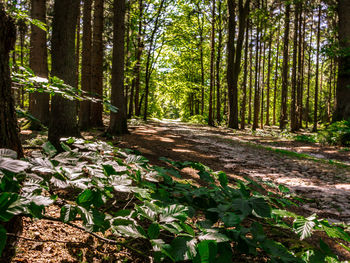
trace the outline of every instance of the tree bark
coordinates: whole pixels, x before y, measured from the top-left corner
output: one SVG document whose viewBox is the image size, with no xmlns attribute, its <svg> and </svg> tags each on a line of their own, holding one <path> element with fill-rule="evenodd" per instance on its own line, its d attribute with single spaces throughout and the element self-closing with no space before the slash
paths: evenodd
<svg viewBox="0 0 350 263">
<path fill-rule="evenodd" d="M 54 4 L 54 14 L 52 28 L 52 69 L 51 74 L 63 80 L 67 84 L 73 87 L 76 85 L 76 73 L 75 69 L 76 65 L 75 46 L 75 33 L 80 2 L 79 0 L 56 0 Z M 60 138 L 72 136 L 80 136 L 77 121 L 77 111 L 76 102 L 64 98 L 60 95 L 56 94 L 52 99 L 51 110 L 51 118 L 49 127 L 48 138 L 51 143 L 59 150 L 61 151 Z"/>
<path fill-rule="evenodd" d="M 0 148 L 7 148 L 16 151 L 19 157 L 23 157 L 23 152 L 18 132 L 17 120 L 15 112 L 15 104 L 11 88 L 11 81 L 9 63 L 9 53 L 14 47 L 16 36 L 16 29 L 13 20 L 8 16 L 4 10 L 3 3 L 0 2 L 0 99 Z M 3 251 L 0 261 L 2 263 L 11 262 L 11 259 L 15 254 L 17 239 L 18 238 L 10 237 L 6 239 L 6 245 Z M 3 225 L 8 233 L 9 232 L 19 235 L 22 229 L 22 221 L 20 217 L 14 217 L 13 219 Z"/>
<path fill-rule="evenodd" d="M 319 5 L 318 19 L 317 34 L 317 46 L 316 63 L 315 90 L 315 96 L 314 111 L 314 115 L 313 132 L 316 132 L 317 130 L 318 110 L 318 103 L 319 83 L 319 62 L 320 48 L 320 44 L 321 24 L 321 17 L 322 7 L 323 6 Z"/>
<path fill-rule="evenodd" d="M 281 102 L 281 108 L 280 125 L 280 129 L 285 129 L 287 122 L 287 104 L 288 82 L 288 75 L 289 69 L 288 64 L 289 56 L 288 51 L 289 53 L 289 37 L 290 25 L 289 27 L 290 21 L 290 3 L 286 1 L 285 19 L 284 28 L 285 26 L 284 37 L 284 41 L 283 39 L 284 44 L 283 49 L 283 55 L 282 76 L 282 81 Z"/>
<path fill-rule="evenodd" d="M 111 134 L 117 135 L 124 134 L 128 133 L 127 124 L 127 119 L 125 103 L 124 90 L 124 48 L 125 26 L 125 13 L 126 9 L 125 0 L 114 0 L 113 10 L 114 12 L 113 39 L 113 47 L 112 70 L 112 81 L 111 104 L 119 109 L 117 113 L 111 112 L 110 119 L 110 125 L 108 131 Z"/>
<path fill-rule="evenodd" d="M 30 67 L 37 76 L 44 78 L 48 78 L 47 46 L 46 32 L 38 27 L 32 24 L 31 27 L 30 50 Z M 48 125 L 49 121 L 49 94 L 41 92 L 35 92 L 29 95 L 29 112 L 36 118 L 41 121 L 44 125 Z M 40 22 L 46 23 L 46 0 L 32 0 L 31 5 L 31 15 L 32 19 L 36 19 L 42 21 Z M 41 128 L 41 125 L 32 121 L 30 127 L 33 130 L 37 130 Z"/>
<path fill-rule="evenodd" d="M 83 13 L 83 27 L 82 50 L 82 66 L 81 73 L 82 71 L 81 77 L 82 75 L 81 84 L 81 90 L 86 93 L 91 94 L 91 73 L 92 67 L 91 61 L 92 37 L 91 13 L 92 9 L 92 0 L 84 0 Z M 79 121 L 79 125 L 82 130 L 88 130 L 91 126 L 90 120 L 91 108 L 91 102 L 87 100 L 80 102 Z"/>
<path fill-rule="evenodd" d="M 333 121 L 345 120 L 350 118 L 350 79 L 350 56 L 349 52 L 342 52 L 343 54 L 339 58 L 338 79 L 336 93 L 336 101 L 335 112 L 333 117 Z M 350 2 L 346 0 L 339 0 L 338 6 L 339 24 L 339 40 L 340 46 L 343 51 L 349 50 L 350 42 L 350 19 L 349 15 L 350 11 Z"/>
<path fill-rule="evenodd" d="M 222 6 L 221 1 L 219 1 L 218 6 L 218 46 L 217 50 L 216 67 L 216 86 L 217 90 L 216 95 L 217 99 L 216 108 L 216 119 L 218 124 L 222 123 L 221 122 L 221 76 L 220 72 L 221 62 L 222 42 L 222 13 L 221 15 L 222 10 Z"/>
<path fill-rule="evenodd" d="M 269 43 L 268 63 L 267 80 L 266 88 L 267 86 L 266 103 L 266 120 L 265 125 L 269 126 L 270 124 L 270 91 L 271 87 L 270 87 L 271 69 L 271 62 L 272 50 L 272 46 L 273 32 L 270 32 Z"/>
<path fill-rule="evenodd" d="M 249 41 L 249 24 L 250 26 L 249 19 L 247 21 L 246 31 L 245 42 L 245 46 L 244 65 L 244 73 L 242 86 L 243 88 L 242 93 L 243 93 L 241 109 L 241 129 L 245 129 L 245 117 L 246 111 L 247 91 L 247 81 L 248 69 L 248 65 L 249 61 L 248 61 Z"/>
<path fill-rule="evenodd" d="M 13 21 L 5 12 L 2 4 L 0 2 L 0 99 L 0 148 L 8 148 L 16 151 L 19 157 L 23 157 L 23 152 L 20 140 L 19 141 L 17 121 L 15 111 L 15 104 L 11 88 L 11 81 L 9 63 L 9 53 L 14 47 L 16 36 L 16 29 Z"/>
<path fill-rule="evenodd" d="M 103 40 L 103 36 L 104 20 L 103 16 L 104 6 L 104 0 L 94 0 L 94 8 L 93 27 L 92 50 L 91 65 L 92 63 L 91 72 L 91 91 L 93 95 L 102 98 L 103 94 L 103 47 L 104 49 Z M 101 102 L 91 103 L 91 127 L 103 127 L 103 106 Z"/>
<path fill-rule="evenodd" d="M 277 48 L 276 55 L 275 69 L 274 82 L 274 88 L 273 105 L 273 125 L 276 125 L 276 113 L 277 95 L 278 88 L 277 85 L 278 74 L 279 60 L 280 36 L 280 27 L 278 26 L 277 36 L 276 50 Z"/>
<path fill-rule="evenodd" d="M 214 126 L 213 113 L 213 92 L 215 80 L 214 69 L 215 49 L 215 6 L 216 1 L 212 0 L 212 17 L 211 26 L 212 26 L 211 33 L 211 49 L 210 68 L 210 81 L 209 100 L 209 104 L 208 121 L 208 125 L 210 126 Z"/>
<path fill-rule="evenodd" d="M 297 129 L 297 119 L 296 104 L 297 82 L 297 62 L 298 46 L 298 42 L 299 14 L 299 9 L 298 4 L 294 4 L 294 26 L 293 47 L 293 53 L 292 78 L 291 103 L 290 117 L 291 121 L 290 126 L 292 132 L 295 132 Z"/>
</svg>

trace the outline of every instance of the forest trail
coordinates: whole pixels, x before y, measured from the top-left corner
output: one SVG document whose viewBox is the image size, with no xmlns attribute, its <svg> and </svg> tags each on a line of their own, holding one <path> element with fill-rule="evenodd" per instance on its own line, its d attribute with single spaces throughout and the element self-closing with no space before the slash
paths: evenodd
<svg viewBox="0 0 350 263">
<path fill-rule="evenodd" d="M 243 178 L 248 176 L 257 180 L 270 181 L 276 184 L 282 184 L 286 186 L 293 192 L 310 201 L 302 205 L 303 215 L 309 215 L 316 213 L 322 218 L 327 218 L 334 222 L 342 221 L 350 224 L 350 169 L 322 162 L 318 162 L 281 153 L 260 146 L 265 143 L 255 136 L 240 136 L 240 132 L 236 132 L 228 129 L 186 124 L 174 121 L 151 121 L 144 124 L 130 125 L 131 134 L 120 137 L 119 146 L 138 150 L 154 164 L 164 166 L 164 162 L 160 161 L 158 157 L 166 157 L 175 161 L 189 161 L 200 162 L 215 170 L 221 170 L 227 173 L 229 177 Z M 322 147 L 314 144 L 279 142 L 277 146 L 284 147 L 288 144 L 289 149 L 300 153 L 304 148 L 312 156 L 328 156 L 333 153 L 333 157 L 339 160 L 348 160 L 349 153 L 341 153 L 330 147 Z M 199 180 L 198 176 L 190 174 L 193 180 Z"/>
</svg>

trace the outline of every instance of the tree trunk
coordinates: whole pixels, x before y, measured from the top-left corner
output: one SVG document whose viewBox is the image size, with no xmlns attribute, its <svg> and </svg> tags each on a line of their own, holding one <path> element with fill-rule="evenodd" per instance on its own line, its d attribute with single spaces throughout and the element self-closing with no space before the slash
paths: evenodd
<svg viewBox="0 0 350 263">
<path fill-rule="evenodd" d="M 276 50 L 277 48 L 276 55 L 275 69 L 274 84 L 274 88 L 273 105 L 273 125 L 276 125 L 276 112 L 277 96 L 277 92 L 278 88 L 277 85 L 278 73 L 279 61 L 279 57 L 280 35 L 280 28 L 278 25 L 277 37 L 276 35 L 277 39 Z"/>
<path fill-rule="evenodd" d="M 211 49 L 210 68 L 210 82 L 209 101 L 209 106 L 208 121 L 208 125 L 210 126 L 214 126 L 213 113 L 213 92 L 215 80 L 214 69 L 215 49 L 215 5 L 216 1 L 212 0 L 212 19 L 211 23 L 212 27 L 211 32 Z"/>
<path fill-rule="evenodd" d="M 260 99 L 259 80 L 259 66 L 260 56 L 259 52 L 260 48 L 260 25 L 261 27 L 260 21 L 258 21 L 256 39 L 256 46 L 255 65 L 255 77 L 254 96 L 254 104 L 253 123 L 252 130 L 256 130 L 258 127 L 259 113 L 260 107 L 259 102 L 260 104 Z"/>
<path fill-rule="evenodd" d="M 288 82 L 288 75 L 289 69 L 288 64 L 289 56 L 288 51 L 289 53 L 289 37 L 290 25 L 289 27 L 290 21 L 290 2 L 286 2 L 285 19 L 284 27 L 285 27 L 283 45 L 283 55 L 282 76 L 282 81 L 281 102 L 281 108 L 280 125 L 280 129 L 285 129 L 287 122 L 287 104 Z"/>
<path fill-rule="evenodd" d="M 76 73 L 75 69 L 76 65 L 75 48 L 75 33 L 80 2 L 79 0 L 56 0 L 54 4 L 54 14 L 52 28 L 52 69 L 51 74 L 63 80 L 65 83 L 74 87 L 76 84 Z M 56 94 L 52 99 L 51 110 L 51 118 L 49 127 L 48 138 L 51 143 L 59 150 L 61 151 L 60 138 L 72 136 L 80 136 L 80 135 L 77 123 L 77 111 L 76 102 L 64 98 L 60 95 Z"/>
<path fill-rule="evenodd" d="M 216 69 L 216 86 L 217 90 L 216 95 L 217 99 L 216 108 L 216 119 L 218 124 L 222 123 L 221 122 L 221 83 L 220 72 L 221 62 L 222 42 L 222 13 L 221 15 L 222 10 L 222 6 L 221 1 L 219 1 L 218 6 L 218 46 L 217 50 Z"/>
<path fill-rule="evenodd" d="M 31 27 L 30 50 L 30 67 L 34 72 L 38 76 L 44 78 L 48 78 L 47 46 L 46 45 L 47 40 L 46 37 L 46 32 L 38 27 L 32 24 Z M 41 121 L 44 125 L 48 125 L 49 121 L 49 94 L 41 92 L 35 92 L 29 95 L 29 112 L 36 118 Z M 32 0 L 31 5 L 31 15 L 32 19 L 36 19 L 46 23 L 46 0 Z M 33 130 L 37 130 L 41 128 L 41 125 L 32 121 L 30 127 Z"/>
<path fill-rule="evenodd" d="M 136 63 L 135 66 L 135 95 L 134 93 L 135 114 L 136 116 L 140 116 L 141 107 L 139 105 L 139 97 L 141 86 L 140 88 L 140 83 L 141 63 L 141 59 L 144 47 L 142 39 L 143 14 L 143 0 L 139 0 L 139 24 L 138 28 L 137 45 Z"/>
<path fill-rule="evenodd" d="M 252 89 L 253 81 L 253 48 L 252 43 L 249 48 L 250 50 L 250 57 L 249 62 L 250 60 L 249 66 L 250 64 L 249 75 L 249 91 L 248 108 L 248 121 L 247 119 L 248 124 L 251 124 L 252 116 L 252 93 L 253 87 Z M 254 42 L 253 41 L 253 30 L 251 30 L 250 43 Z"/>
<path fill-rule="evenodd" d="M 155 43 L 155 39 L 156 33 L 158 30 L 159 19 L 162 11 L 165 0 L 162 0 L 159 7 L 156 17 L 154 25 L 150 39 L 150 44 L 147 56 L 145 78 L 145 95 L 144 114 L 143 119 L 147 121 L 148 107 L 148 99 L 149 95 L 150 83 L 152 71 L 152 55 L 154 52 Z"/>
<path fill-rule="evenodd" d="M 238 36 L 237 40 L 236 49 L 234 47 L 235 21 L 229 23 L 229 40 L 228 42 L 233 44 L 228 44 L 228 49 L 232 48 L 233 61 L 228 60 L 228 66 L 229 68 L 229 63 L 233 63 L 232 68 L 232 72 L 232 79 L 228 79 L 231 77 L 227 76 L 228 80 L 229 104 L 229 122 L 228 126 L 231 128 L 238 129 L 238 80 L 241 68 L 241 59 L 244 39 L 246 24 L 246 20 L 249 13 L 249 7 L 250 1 L 248 0 L 243 4 L 243 0 L 239 0 L 238 4 L 239 14 L 239 25 Z M 229 3 L 229 15 L 231 20 L 235 20 L 235 15 L 234 17 L 235 9 L 235 3 Z M 233 35 L 230 41 L 230 30 Z M 232 30 L 230 25 L 234 25 Z M 229 75 L 229 69 L 226 73 Z M 229 2 L 234 2 L 231 0 L 229 0 Z"/>
<path fill-rule="evenodd" d="M 264 121 L 264 99 L 265 79 L 265 64 L 266 58 L 265 60 L 266 54 L 266 42 L 264 41 L 262 50 L 260 51 L 259 64 L 259 82 L 261 97 L 261 110 L 260 117 L 261 115 L 260 122 L 260 128 L 263 129 Z M 265 39 L 266 35 L 266 30 L 267 32 L 266 25 L 262 37 L 262 39 Z M 262 68 L 261 65 L 261 59 L 263 61 Z M 262 75 L 261 73 L 262 70 Z"/>
<path fill-rule="evenodd" d="M 316 64 L 315 90 L 315 94 L 314 113 L 314 117 L 313 132 L 315 132 L 317 131 L 318 107 L 318 103 L 319 83 L 319 60 L 320 48 L 320 44 L 321 24 L 321 15 L 322 7 L 323 6 L 319 5 L 318 19 L 317 34 L 317 45 Z"/>
<path fill-rule="evenodd" d="M 15 104 L 11 88 L 11 81 L 9 63 L 9 53 L 14 47 L 16 36 L 16 29 L 13 20 L 8 16 L 4 10 L 3 3 L 0 3 L 0 99 L 0 148 L 8 148 L 16 151 L 19 157 L 23 157 L 23 152 L 18 133 L 17 119 L 15 112 Z M 12 237 L 8 237 L 6 241 L 6 245 L 3 251 L 0 261 L 2 263 L 11 262 L 11 259 L 15 254 L 17 238 Z M 22 221 L 20 217 L 16 217 L 5 224 L 3 224 L 7 232 L 19 235 L 22 229 Z"/>
<path fill-rule="evenodd" d="M 94 0 L 94 6 L 93 29 L 92 50 L 91 65 L 92 63 L 91 72 L 91 91 L 93 95 L 102 98 L 103 94 L 103 32 L 104 24 L 103 22 L 104 0 Z M 91 127 L 103 127 L 103 106 L 101 102 L 91 103 Z"/>
<path fill-rule="evenodd" d="M 83 13 L 83 27 L 82 50 L 82 66 L 81 73 L 82 71 L 81 90 L 91 95 L 91 72 L 92 68 L 91 59 L 92 40 L 91 19 L 92 4 L 92 0 L 84 0 Z M 80 128 L 85 131 L 91 127 L 90 119 L 91 111 L 91 102 L 86 100 L 80 103 L 79 122 Z"/>
<path fill-rule="evenodd" d="M 241 109 L 241 129 L 245 129 L 245 118 L 246 110 L 247 90 L 247 85 L 248 65 L 248 61 L 249 41 L 249 18 L 247 21 L 246 35 L 245 38 L 245 46 L 244 65 L 244 73 L 242 86 L 243 88 L 243 92 L 242 90 L 243 95 Z"/>
<path fill-rule="evenodd" d="M 124 90 L 124 47 L 125 25 L 125 0 L 114 0 L 114 4 L 113 8 L 114 12 L 113 39 L 113 47 L 112 70 L 112 81 L 111 104 L 119 109 L 117 113 L 111 112 L 110 120 L 109 133 L 117 135 L 128 133 L 127 124 L 127 120 L 125 103 Z"/>
<path fill-rule="evenodd" d="M 306 126 L 304 127 L 308 128 L 309 121 L 310 103 L 310 89 L 311 75 L 311 71 L 312 63 L 311 65 L 312 57 L 312 47 L 313 29 L 313 20 L 311 22 L 310 37 L 309 48 L 308 67 L 308 72 L 307 89 L 307 93 L 305 114 L 306 118 L 305 117 L 306 122 Z M 311 18 L 312 20 L 313 18 L 313 13 L 312 11 L 310 16 Z"/>
<path fill-rule="evenodd" d="M 272 46 L 273 32 L 270 32 L 269 45 L 268 62 L 267 81 L 266 88 L 267 86 L 266 103 L 266 120 L 265 125 L 269 126 L 270 124 L 270 86 L 271 68 L 271 64 Z"/>
<path fill-rule="evenodd" d="M 349 90 L 350 82 L 350 56 L 349 52 L 342 52 L 344 53 L 339 59 L 338 80 L 336 92 L 336 103 L 335 112 L 333 117 L 333 121 L 345 120 L 350 118 L 350 88 Z M 350 11 L 350 2 L 347 0 L 339 0 L 338 6 L 339 24 L 339 38 L 340 46 L 343 51 L 348 50 L 350 45 L 350 19 L 349 15 Z"/>
<path fill-rule="evenodd" d="M 297 81 L 297 62 L 298 46 L 298 42 L 299 14 L 299 9 L 298 4 L 294 4 L 294 26 L 293 47 L 293 52 L 292 79 L 291 104 L 290 116 L 291 120 L 290 126 L 291 128 L 292 133 L 293 132 L 297 130 L 297 120 L 296 103 Z"/>
</svg>

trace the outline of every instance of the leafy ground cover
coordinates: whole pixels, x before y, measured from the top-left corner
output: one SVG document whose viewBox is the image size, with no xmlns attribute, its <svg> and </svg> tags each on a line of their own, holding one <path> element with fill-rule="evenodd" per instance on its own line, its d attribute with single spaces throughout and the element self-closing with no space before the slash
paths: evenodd
<svg viewBox="0 0 350 263">
<path fill-rule="evenodd" d="M 188 161 L 180 162 L 164 158 L 160 161 L 167 163 L 167 167 L 150 165 L 147 159 L 133 151 L 120 149 L 101 141 L 94 142 L 81 139 L 68 138 L 63 141 L 65 152 L 57 154 L 56 150 L 49 143 L 45 143 L 42 151 L 33 151 L 28 159 L 21 161 L 15 160 L 15 153 L 6 149 L 1 152 L 1 187 L 2 192 L 1 221 L 7 221 L 17 214 L 52 222 L 60 222 L 94 237 L 98 240 L 100 249 L 107 244 L 115 249 L 104 247 L 101 261 L 115 260 L 116 255 L 130 262 L 158 261 L 229 262 L 337 262 L 345 257 L 333 248 L 335 243 L 346 251 L 350 238 L 344 227 L 334 226 L 325 219 L 318 219 L 316 214 L 305 218 L 285 209 L 296 204 L 302 200 L 294 197 L 288 188 L 282 185 L 260 184 L 253 180 L 230 180 L 224 172 L 216 172 L 201 163 Z M 183 170 L 190 170 L 199 177 L 200 185 L 183 177 Z M 83 253 L 75 247 L 75 260 L 82 261 L 87 260 L 87 253 Z M 40 234 L 34 233 L 34 241 L 39 242 L 37 249 L 42 250 L 40 246 Z M 3 241 L 7 235 L 3 226 L 1 232 Z M 72 240 L 75 245 L 85 243 Z M 124 249 L 129 253 L 128 257 L 123 254 Z"/>
</svg>

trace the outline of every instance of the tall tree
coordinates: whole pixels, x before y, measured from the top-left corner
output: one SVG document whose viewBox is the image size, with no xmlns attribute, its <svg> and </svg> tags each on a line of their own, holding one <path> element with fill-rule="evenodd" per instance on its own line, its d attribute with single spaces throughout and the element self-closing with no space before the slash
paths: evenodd
<svg viewBox="0 0 350 263">
<path fill-rule="evenodd" d="M 297 62 L 298 46 L 298 42 L 299 16 L 299 12 L 300 12 L 298 3 L 294 3 L 294 25 L 293 46 L 293 55 L 292 76 L 292 80 L 291 99 L 292 97 L 291 104 L 290 114 L 291 124 L 290 122 L 291 127 L 291 131 L 293 132 L 297 130 L 297 120 L 296 103 L 297 81 Z"/>
<path fill-rule="evenodd" d="M 342 52 L 340 53 L 342 54 L 339 58 L 338 80 L 336 92 L 336 103 L 335 112 L 333 117 L 333 121 L 345 120 L 350 118 L 350 87 L 350 51 L 349 53 L 350 45 L 350 19 L 349 15 L 350 11 L 350 2 L 346 0 L 339 0 L 338 4 L 339 26 L 339 41 Z"/>
<path fill-rule="evenodd" d="M 213 92 L 215 80 L 214 69 L 215 49 L 215 11 L 216 1 L 212 0 L 212 16 L 211 27 L 212 25 L 211 34 L 211 48 L 210 67 L 210 82 L 209 101 L 209 106 L 208 121 L 208 125 L 212 126 L 214 125 L 213 114 Z"/>
<path fill-rule="evenodd" d="M 54 13 L 52 27 L 52 69 L 51 74 L 63 80 L 65 83 L 74 87 L 76 84 L 76 73 L 75 69 L 76 65 L 75 46 L 75 33 L 77 22 L 77 18 L 79 10 L 80 2 L 79 0 L 56 0 L 54 4 Z M 49 127 L 48 138 L 51 143 L 58 149 L 61 149 L 60 142 L 60 138 L 71 136 L 80 136 L 77 121 L 77 111 L 76 102 L 64 98 L 60 95 L 56 95 L 52 97 L 51 110 L 51 118 Z"/>
<path fill-rule="evenodd" d="M 228 0 L 229 19 L 228 28 L 228 38 L 227 55 L 228 60 L 227 63 L 227 83 L 228 87 L 229 109 L 229 117 L 228 126 L 231 128 L 238 129 L 238 79 L 241 68 L 241 59 L 244 39 L 246 24 L 247 26 L 246 20 L 249 13 L 249 8 L 250 0 L 245 1 L 241 0 L 238 1 L 238 17 L 239 25 L 237 43 L 235 48 L 234 41 L 236 24 L 235 19 L 235 15 L 236 3 L 232 0 Z"/>
<path fill-rule="evenodd" d="M 110 119 L 110 125 L 108 131 L 111 135 L 112 134 L 118 135 L 128 133 L 127 124 L 127 119 L 125 103 L 126 103 L 124 95 L 124 48 L 125 26 L 125 15 L 126 7 L 125 0 L 114 0 L 113 7 L 114 18 L 113 21 L 113 47 L 112 70 L 112 79 L 111 83 L 112 87 L 111 96 L 111 104 L 118 108 L 118 112 L 111 112 Z"/>
<path fill-rule="evenodd" d="M 15 104 L 11 88 L 11 83 L 9 63 L 9 53 L 14 47 L 16 36 L 16 29 L 13 21 L 6 13 L 2 1 L 0 1 L 0 99 L 0 148 L 8 148 L 16 151 L 19 157 L 23 157 L 23 152 L 18 132 L 17 121 L 15 113 Z M 0 260 L 1 263 L 11 262 L 11 258 L 15 255 L 17 237 L 8 237 L 6 241 L 6 245 L 2 253 Z M 16 235 L 20 234 L 22 227 L 22 219 L 19 217 L 15 217 L 4 225 L 4 226 L 7 231 Z"/>
<path fill-rule="evenodd" d="M 91 14 L 92 8 L 92 0 L 83 0 L 83 28 L 82 49 L 82 53 L 81 86 L 81 90 L 89 94 L 91 93 L 91 69 L 92 71 L 91 62 L 91 58 L 92 52 L 91 54 L 92 44 L 92 27 L 91 20 L 92 12 Z M 90 120 L 91 110 L 91 101 L 85 100 L 80 103 L 79 120 L 80 129 L 85 130 L 90 128 L 91 124 Z"/>
<path fill-rule="evenodd" d="M 91 90 L 92 94 L 101 98 L 103 94 L 103 46 L 103 30 L 104 26 L 103 24 L 104 20 L 103 16 L 104 8 L 104 0 L 94 0 L 93 32 L 92 45 L 92 49 L 91 66 L 92 64 L 91 73 Z M 91 119 L 90 119 L 92 127 L 103 127 L 103 118 L 102 120 L 103 107 L 102 103 L 99 102 L 95 103 L 91 103 Z"/>
<path fill-rule="evenodd" d="M 216 95 L 216 102 L 217 100 L 216 107 L 216 119 L 218 124 L 220 124 L 221 120 L 221 69 L 220 71 L 221 66 L 221 62 L 222 44 L 223 40 L 222 31 L 223 31 L 222 26 L 222 13 L 221 15 L 222 9 L 222 2 L 218 0 L 218 45 L 217 49 L 216 68 L 216 86 L 217 90 Z"/>
<path fill-rule="evenodd" d="M 250 27 L 249 19 L 247 19 L 247 24 L 245 40 L 245 44 L 244 63 L 244 71 L 242 87 L 243 87 L 242 93 L 243 93 L 241 108 L 241 129 L 245 129 L 245 117 L 246 111 L 247 91 L 247 81 L 248 69 L 248 65 L 249 61 L 248 61 L 249 41 L 249 25 Z"/>
<path fill-rule="evenodd" d="M 17 119 L 15 113 L 15 105 L 13 95 L 11 89 L 11 83 L 9 63 L 9 53 L 14 47 L 16 36 L 16 29 L 13 21 L 6 13 L 4 9 L 3 3 L 0 2 L 0 99 L 0 148 L 8 148 L 16 151 L 19 157 L 23 157 L 23 152 L 20 140 L 18 134 Z"/>
<path fill-rule="evenodd" d="M 280 129 L 284 129 L 286 127 L 287 121 L 287 104 L 288 84 L 288 76 L 289 68 L 288 64 L 289 56 L 288 51 L 289 53 L 289 37 L 290 25 L 289 27 L 290 21 L 290 9 L 291 9 L 290 5 L 291 5 L 289 1 L 287 1 L 285 5 L 285 11 L 284 36 L 283 43 L 284 41 L 283 48 L 283 54 L 282 75 L 282 81 L 281 102 L 281 108 L 280 125 Z"/>
<path fill-rule="evenodd" d="M 316 67 L 315 86 L 315 94 L 314 113 L 314 118 L 313 129 L 312 129 L 314 132 L 317 131 L 318 113 L 318 106 L 319 86 L 319 70 L 320 52 L 320 48 L 321 28 L 321 22 L 322 6 L 323 5 L 319 4 L 318 16 L 317 33 L 317 41 L 316 60 Z"/>
<path fill-rule="evenodd" d="M 30 49 L 30 58 L 29 62 L 31 68 L 37 76 L 44 78 L 48 78 L 47 46 L 46 32 L 37 26 L 33 24 L 31 26 Z M 41 121 L 44 125 L 48 125 L 49 121 L 49 94 L 41 92 L 35 92 L 29 95 L 29 112 L 37 119 Z M 44 23 L 46 23 L 46 0 L 31 0 L 31 18 L 39 20 Z M 31 129 L 40 129 L 40 125 L 35 122 L 31 122 Z"/>
</svg>

